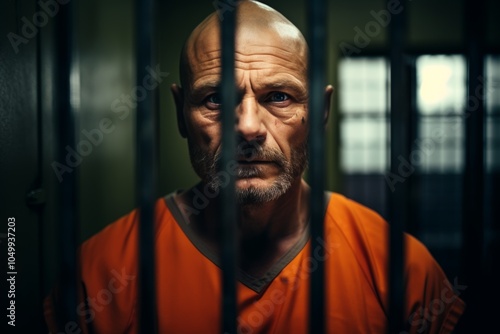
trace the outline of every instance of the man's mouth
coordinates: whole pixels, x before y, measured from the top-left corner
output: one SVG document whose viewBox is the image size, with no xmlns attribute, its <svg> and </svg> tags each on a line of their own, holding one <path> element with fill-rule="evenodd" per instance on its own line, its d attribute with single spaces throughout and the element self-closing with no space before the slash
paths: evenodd
<svg viewBox="0 0 500 334">
<path fill-rule="evenodd" d="M 273 164 L 276 163 L 272 161 L 256 160 L 249 161 L 247 160 L 238 160 L 238 164 L 245 165 L 263 164 Z"/>
</svg>

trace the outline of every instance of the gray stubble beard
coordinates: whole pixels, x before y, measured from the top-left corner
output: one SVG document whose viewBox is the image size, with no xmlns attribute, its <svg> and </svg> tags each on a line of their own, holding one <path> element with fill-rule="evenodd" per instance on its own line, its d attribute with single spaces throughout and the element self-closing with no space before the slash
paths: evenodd
<svg viewBox="0 0 500 334">
<path fill-rule="evenodd" d="M 275 200 L 282 196 L 291 188 L 293 181 L 300 177 L 307 166 L 308 158 L 307 141 L 298 147 L 292 148 L 290 161 L 286 159 L 283 153 L 277 149 L 265 148 L 257 144 L 248 144 L 244 155 L 249 157 L 246 161 L 259 160 L 267 160 L 275 162 L 280 170 L 278 177 L 274 181 L 271 186 L 264 188 L 259 188 L 252 186 L 242 189 L 236 188 L 235 192 L 239 204 L 244 205 L 261 204 Z M 225 184 L 220 175 L 219 168 L 221 155 L 219 150 L 214 154 L 204 151 L 197 147 L 188 139 L 189 150 L 191 162 L 195 171 L 202 180 L 202 183 L 214 193 L 218 193 Z M 240 165 L 234 169 L 236 179 L 241 178 L 258 177 L 264 174 L 259 166 L 251 165 Z"/>
</svg>

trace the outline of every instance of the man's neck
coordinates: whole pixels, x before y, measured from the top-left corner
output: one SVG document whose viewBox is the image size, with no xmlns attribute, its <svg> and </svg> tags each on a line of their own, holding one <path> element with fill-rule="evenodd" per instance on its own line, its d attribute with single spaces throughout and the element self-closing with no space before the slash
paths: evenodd
<svg viewBox="0 0 500 334">
<path fill-rule="evenodd" d="M 242 269 L 251 274 L 259 275 L 280 258 L 297 243 L 306 232 L 309 210 L 308 211 L 309 186 L 301 179 L 297 179 L 286 193 L 276 200 L 264 203 L 240 205 L 239 209 L 239 223 L 238 236 L 240 248 L 240 265 Z M 193 230 L 209 245 L 217 251 L 220 240 L 220 205 L 216 196 L 207 206 L 193 221 Z M 179 200 L 188 206 L 193 200 L 193 191 L 188 191 L 180 196 Z"/>
<path fill-rule="evenodd" d="M 242 242 L 254 239 L 267 240 L 274 242 L 291 236 L 301 232 L 306 226 L 308 215 L 308 205 L 309 187 L 303 180 L 298 179 L 285 194 L 276 200 L 264 203 L 250 204 L 240 206 L 239 210 L 240 238 Z"/>
</svg>

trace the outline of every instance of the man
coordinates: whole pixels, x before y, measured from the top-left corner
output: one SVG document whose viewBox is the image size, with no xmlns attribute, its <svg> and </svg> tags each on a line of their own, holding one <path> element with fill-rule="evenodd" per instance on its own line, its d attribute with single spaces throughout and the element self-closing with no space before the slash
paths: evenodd
<svg viewBox="0 0 500 334">
<path fill-rule="evenodd" d="M 308 113 L 307 64 L 308 47 L 300 31 L 277 11 L 255 1 L 242 1 L 238 8 L 235 63 L 239 96 L 235 127 L 238 137 L 238 158 L 222 172 L 235 174 L 239 217 L 238 333 L 307 333 L 309 278 L 319 261 L 324 261 L 326 273 L 325 291 L 328 333 L 384 333 L 387 328 L 387 224 L 374 212 L 337 194 L 326 194 L 325 239 L 320 241 L 324 248 L 311 252 L 308 235 L 309 203 L 309 187 L 301 177 L 307 162 Z M 200 183 L 188 190 L 174 193 L 157 202 L 155 234 L 158 323 L 160 333 L 221 333 L 221 273 L 219 267 L 219 248 L 220 224 L 217 211 L 220 188 L 225 185 L 222 173 L 218 173 L 221 141 L 219 80 L 221 71 L 219 16 L 214 12 L 192 32 L 181 54 L 181 86 L 173 85 L 180 134 L 187 139 L 193 167 L 201 179 Z M 106 228 L 81 246 L 81 301 L 76 310 L 80 317 L 80 326 L 98 333 L 138 332 L 137 313 L 137 212 L 134 211 Z M 449 283 L 441 269 L 423 245 L 406 235 L 406 307 L 404 311 L 407 330 L 412 333 L 446 333 L 451 332 L 465 306 L 455 293 L 459 291 Z M 57 296 L 48 299 L 46 316 L 53 329 L 57 327 L 52 305 Z M 324 99 L 329 103 L 333 87 L 326 86 Z"/>
</svg>

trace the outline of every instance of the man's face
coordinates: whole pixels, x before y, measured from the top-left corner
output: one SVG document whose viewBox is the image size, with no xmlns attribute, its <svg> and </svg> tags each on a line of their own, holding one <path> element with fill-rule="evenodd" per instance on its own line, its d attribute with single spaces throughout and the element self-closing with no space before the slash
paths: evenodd
<svg viewBox="0 0 500 334">
<path fill-rule="evenodd" d="M 307 164 L 307 76 L 305 51 L 296 40 L 286 35 L 263 29 L 252 29 L 242 27 L 236 37 L 235 67 L 238 96 L 235 130 L 238 136 L 236 178 L 236 193 L 241 204 L 245 204 L 271 201 L 281 196 L 300 178 Z M 222 133 L 221 124 L 221 105 L 219 87 L 221 67 L 218 33 L 207 33 L 195 43 L 189 53 L 190 77 L 188 87 L 184 87 L 184 116 L 191 160 L 195 170 L 205 183 L 216 191 L 221 185 L 221 180 L 216 176 L 219 166 Z"/>
</svg>

